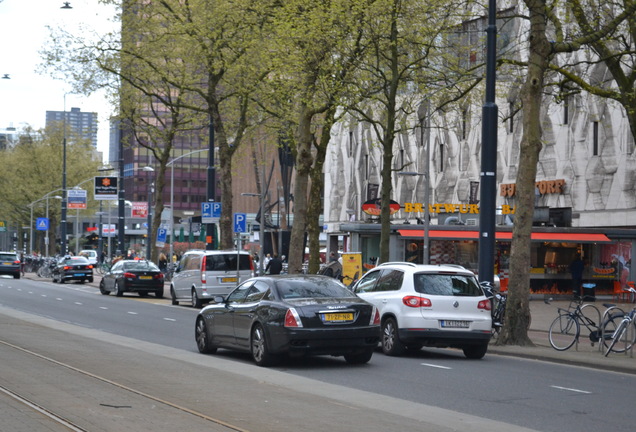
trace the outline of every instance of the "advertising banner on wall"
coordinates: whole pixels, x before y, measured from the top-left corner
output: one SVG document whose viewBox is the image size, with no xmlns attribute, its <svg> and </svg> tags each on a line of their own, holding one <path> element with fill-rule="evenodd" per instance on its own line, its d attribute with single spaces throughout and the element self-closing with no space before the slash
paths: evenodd
<svg viewBox="0 0 636 432">
<path fill-rule="evenodd" d="M 80 189 L 69 189 L 67 192 L 68 205 L 67 206 L 68 209 L 87 209 L 87 191 Z"/>
<path fill-rule="evenodd" d="M 132 217 L 135 218 L 146 218 L 148 215 L 148 203 L 146 202 L 132 202 Z"/>
</svg>

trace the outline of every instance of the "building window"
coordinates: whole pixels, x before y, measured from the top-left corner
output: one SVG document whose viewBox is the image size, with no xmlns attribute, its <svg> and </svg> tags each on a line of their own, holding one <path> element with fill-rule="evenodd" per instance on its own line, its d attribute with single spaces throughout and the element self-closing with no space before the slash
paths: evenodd
<svg viewBox="0 0 636 432">
<path fill-rule="evenodd" d="M 439 171 L 442 172 L 444 171 L 444 144 L 442 143 L 440 143 L 439 148 Z"/>
<path fill-rule="evenodd" d="M 513 133 L 514 131 L 514 115 L 515 113 L 514 108 L 515 110 L 514 104 L 515 103 L 511 102 L 509 104 L 509 133 Z"/>
<path fill-rule="evenodd" d="M 598 156 L 599 154 L 599 123 L 600 122 L 596 121 L 592 123 L 593 127 L 593 135 L 592 152 L 593 156 Z"/>
<path fill-rule="evenodd" d="M 466 140 L 467 136 L 467 129 L 468 115 L 468 111 L 465 107 L 462 111 L 462 115 L 461 138 L 462 140 Z"/>
<path fill-rule="evenodd" d="M 566 125 L 568 124 L 569 120 L 569 96 L 565 96 L 564 98 L 563 115 L 563 124 Z"/>
</svg>

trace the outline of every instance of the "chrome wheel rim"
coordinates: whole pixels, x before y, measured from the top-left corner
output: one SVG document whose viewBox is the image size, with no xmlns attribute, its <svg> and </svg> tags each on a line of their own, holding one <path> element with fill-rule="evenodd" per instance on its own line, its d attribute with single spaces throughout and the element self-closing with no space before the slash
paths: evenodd
<svg viewBox="0 0 636 432">
<path fill-rule="evenodd" d="M 384 328 L 383 337 L 383 343 L 385 350 L 390 351 L 393 347 L 395 340 L 395 329 L 392 322 L 388 321 Z"/>
<path fill-rule="evenodd" d="M 252 337 L 252 352 L 253 356 L 256 361 L 261 361 L 263 357 L 265 348 L 265 342 L 263 333 L 263 329 L 261 327 L 257 327 L 253 330 Z"/>
<path fill-rule="evenodd" d="M 207 346 L 207 337 L 206 333 L 205 324 L 202 319 L 197 322 L 196 331 L 196 339 L 198 347 L 200 350 L 204 350 Z"/>
</svg>

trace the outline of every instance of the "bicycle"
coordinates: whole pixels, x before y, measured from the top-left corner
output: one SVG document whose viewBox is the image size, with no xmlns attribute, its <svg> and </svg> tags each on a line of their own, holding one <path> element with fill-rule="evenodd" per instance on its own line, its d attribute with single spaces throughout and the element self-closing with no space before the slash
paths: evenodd
<svg viewBox="0 0 636 432">
<path fill-rule="evenodd" d="M 589 331 L 589 338 L 592 346 L 603 339 L 603 345 L 607 346 L 609 339 L 602 331 L 604 327 L 602 323 L 601 314 L 597 307 L 591 304 L 583 304 L 581 299 L 570 302 L 568 309 L 558 308 L 559 314 L 551 324 L 549 328 L 549 340 L 551 345 L 555 350 L 564 351 L 570 348 L 576 343 L 578 348 L 578 344 L 582 325 Z M 608 316 L 608 312 L 616 306 L 612 304 L 602 304 L 608 309 L 603 316 Z M 577 307 L 572 307 L 574 302 Z"/>
<path fill-rule="evenodd" d="M 628 313 L 618 313 L 611 316 L 604 325 L 604 334 L 606 335 L 607 339 L 611 341 L 604 355 L 606 358 L 610 352 L 623 353 L 631 349 L 636 341 L 636 306 Z M 622 340 L 625 342 L 620 347 L 616 346 L 617 343 Z"/>
<path fill-rule="evenodd" d="M 95 270 L 97 274 L 102 275 L 107 274 L 110 269 L 112 265 L 110 261 L 105 261 L 101 263 L 99 263 L 95 266 Z"/>
<path fill-rule="evenodd" d="M 507 296 L 506 294 L 498 293 L 494 293 L 492 300 L 493 301 L 492 314 L 492 335 L 494 338 L 498 337 L 500 332 L 504 325 Z"/>
</svg>

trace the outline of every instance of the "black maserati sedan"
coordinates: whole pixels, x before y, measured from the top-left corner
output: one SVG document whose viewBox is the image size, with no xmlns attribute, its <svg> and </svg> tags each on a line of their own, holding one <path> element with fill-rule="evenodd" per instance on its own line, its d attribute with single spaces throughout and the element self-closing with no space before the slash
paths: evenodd
<svg viewBox="0 0 636 432">
<path fill-rule="evenodd" d="M 344 356 L 345 361 L 352 364 L 363 364 L 369 361 L 380 340 L 380 317 L 376 307 L 358 297 L 336 279 L 318 275 L 277 275 L 252 278 L 242 283 L 225 298 L 218 296 L 214 301 L 199 312 L 195 324 L 195 338 L 200 353 L 211 354 L 222 348 L 250 353 L 256 364 L 260 366 L 275 365 L 283 355 L 293 356 L 316 355 Z"/>
</svg>

